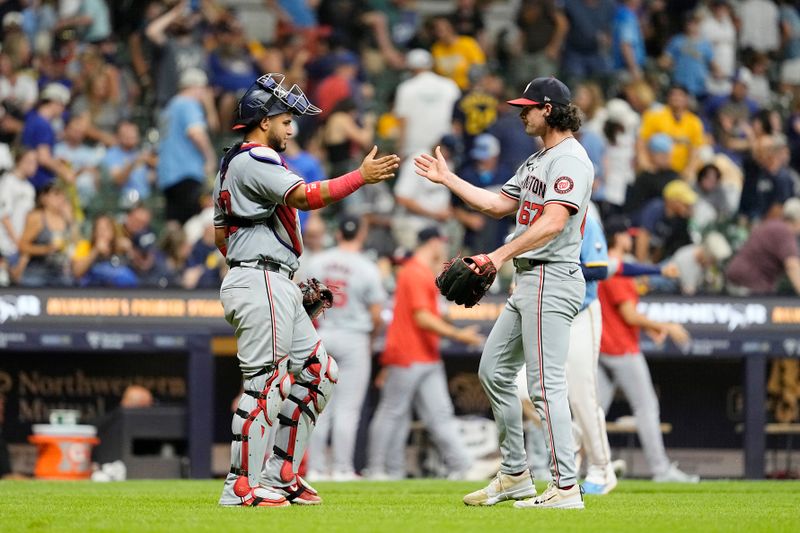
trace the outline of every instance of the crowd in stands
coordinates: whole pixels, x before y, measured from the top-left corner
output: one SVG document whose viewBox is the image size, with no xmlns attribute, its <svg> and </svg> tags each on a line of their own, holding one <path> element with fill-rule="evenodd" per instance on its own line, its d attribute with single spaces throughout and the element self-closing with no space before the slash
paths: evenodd
<svg viewBox="0 0 800 533">
<path fill-rule="evenodd" d="M 404 157 L 396 179 L 388 185 L 364 188 L 341 204 L 302 217 L 308 254 L 330 245 L 337 219 L 345 214 L 364 217 L 371 225 L 366 246 L 388 274 L 398 258 L 414 249 L 419 230 L 435 225 L 450 236 L 451 252 L 490 251 L 504 240 L 514 220 L 492 221 L 414 173 L 413 156 L 439 145 L 460 175 L 478 186 L 498 189 L 537 147 L 520 125 L 517 110 L 505 104 L 534 77 L 556 75 L 568 83 L 585 120 L 577 135 L 595 165 L 594 216 L 625 215 L 637 229 L 633 252 L 640 263 L 675 263 L 681 272 L 676 280 L 654 279 L 650 290 L 689 294 L 720 293 L 738 294 L 800 293 L 800 172 L 800 11 L 796 2 L 785 0 L 513 0 L 509 2 L 468 0 L 266 0 L 257 8 L 271 15 L 272 26 L 253 29 L 246 24 L 253 2 L 210 0 L 0 0 L 0 285 L 217 288 L 227 267 L 214 246 L 210 192 L 223 148 L 238 139 L 230 129 L 238 99 L 260 73 L 282 72 L 324 110 L 318 117 L 300 117 L 285 156 L 288 165 L 309 182 L 351 171 L 373 144 Z"/>
</svg>

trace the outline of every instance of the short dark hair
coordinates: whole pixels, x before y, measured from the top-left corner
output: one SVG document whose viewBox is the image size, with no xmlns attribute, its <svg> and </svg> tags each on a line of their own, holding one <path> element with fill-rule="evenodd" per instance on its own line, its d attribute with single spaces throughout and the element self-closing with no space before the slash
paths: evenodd
<svg viewBox="0 0 800 533">
<path fill-rule="evenodd" d="M 569 131 L 576 132 L 580 129 L 582 122 L 582 113 L 578 107 L 571 103 L 565 106 L 563 105 L 552 105 L 551 113 L 545 119 L 547 124 L 551 127 L 561 131 Z"/>
</svg>

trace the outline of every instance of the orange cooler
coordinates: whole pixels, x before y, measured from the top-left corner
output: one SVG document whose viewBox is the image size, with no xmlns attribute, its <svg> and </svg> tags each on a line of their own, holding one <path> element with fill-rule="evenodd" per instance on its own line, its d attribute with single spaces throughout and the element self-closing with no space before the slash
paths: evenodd
<svg viewBox="0 0 800 533">
<path fill-rule="evenodd" d="M 29 437 L 29 442 L 38 446 L 38 456 L 35 467 L 34 474 L 37 479 L 72 480 L 89 479 L 92 473 L 91 464 L 91 449 L 100 442 L 96 437 L 96 427 L 89 425 L 66 425 L 34 424 L 33 429 L 33 435 Z"/>
</svg>

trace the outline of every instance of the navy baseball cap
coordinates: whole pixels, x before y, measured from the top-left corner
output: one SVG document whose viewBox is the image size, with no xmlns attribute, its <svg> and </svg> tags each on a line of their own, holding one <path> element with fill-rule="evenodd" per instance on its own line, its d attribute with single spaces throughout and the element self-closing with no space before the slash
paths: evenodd
<svg viewBox="0 0 800 533">
<path fill-rule="evenodd" d="M 345 240 L 353 240 L 361 227 L 361 220 L 359 217 L 351 215 L 345 215 L 340 221 L 339 226 L 339 230 Z"/>
<path fill-rule="evenodd" d="M 507 101 L 509 105 L 520 107 L 545 104 L 549 103 L 552 104 L 566 106 L 570 104 L 571 97 L 571 93 L 567 86 L 559 80 L 553 77 L 540 77 L 531 81 L 526 87 L 521 98 Z"/>
</svg>

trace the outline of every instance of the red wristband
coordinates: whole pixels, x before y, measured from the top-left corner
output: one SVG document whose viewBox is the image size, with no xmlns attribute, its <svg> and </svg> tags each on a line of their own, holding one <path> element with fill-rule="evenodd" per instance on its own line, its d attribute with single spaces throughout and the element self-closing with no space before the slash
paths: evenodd
<svg viewBox="0 0 800 533">
<path fill-rule="evenodd" d="M 329 192 L 332 202 L 338 201 L 353 193 L 366 183 L 359 170 L 356 170 L 329 181 Z"/>
<path fill-rule="evenodd" d="M 306 184 L 305 191 L 307 201 L 310 209 L 319 209 L 325 206 L 325 203 L 322 197 L 322 191 L 320 182 L 314 182 Z"/>
<path fill-rule="evenodd" d="M 326 202 L 322 195 L 322 191 L 321 182 L 314 182 L 306 184 L 305 191 L 306 198 L 310 209 L 319 209 L 327 205 L 341 200 L 357 190 L 366 183 L 358 169 L 338 177 L 328 180 L 328 192 L 330 200 Z"/>
</svg>

